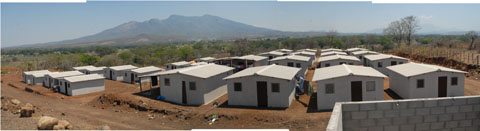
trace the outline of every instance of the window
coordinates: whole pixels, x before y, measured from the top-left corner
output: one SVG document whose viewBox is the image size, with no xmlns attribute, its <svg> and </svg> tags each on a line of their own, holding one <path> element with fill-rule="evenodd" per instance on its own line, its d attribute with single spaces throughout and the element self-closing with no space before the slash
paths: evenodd
<svg viewBox="0 0 480 131">
<path fill-rule="evenodd" d="M 169 78 L 165 78 L 164 81 L 164 85 L 166 86 L 170 86 L 170 79 Z"/>
<path fill-rule="evenodd" d="M 396 65 L 397 65 L 397 61 L 391 61 L 391 66 Z"/>
<path fill-rule="evenodd" d="M 240 83 L 234 83 L 234 91 L 240 91 L 238 92 L 242 91 L 242 84 Z"/>
<path fill-rule="evenodd" d="M 67 87 L 70 88 L 70 84 L 69 82 Z"/>
<path fill-rule="evenodd" d="M 194 82 L 189 82 L 189 89 L 192 90 L 196 90 L 196 83 Z"/>
<path fill-rule="evenodd" d="M 138 77 L 136 73 L 134 77 Z"/>
<path fill-rule="evenodd" d="M 451 80 L 451 84 L 452 86 L 457 85 L 458 85 L 458 77 L 452 77 Z"/>
<path fill-rule="evenodd" d="M 353 63 L 349 63 L 349 65 L 353 65 Z"/>
<path fill-rule="evenodd" d="M 269 56 L 269 59 L 273 59 L 273 56 Z"/>
<path fill-rule="evenodd" d="M 339 65 L 346 64 L 346 62 L 340 62 Z"/>
<path fill-rule="evenodd" d="M 299 68 L 301 67 L 301 63 L 296 63 L 296 67 L 300 67 Z"/>
<path fill-rule="evenodd" d="M 417 82 L 417 88 L 424 88 L 424 79 L 418 79 Z"/>
<path fill-rule="evenodd" d="M 399 64 L 403 64 L 403 62 L 399 62 Z"/>
<path fill-rule="evenodd" d="M 294 63 L 293 62 L 289 62 L 288 61 L 287 66 L 292 67 L 294 66 Z"/>
<path fill-rule="evenodd" d="M 375 81 L 367 81 L 366 83 L 367 91 L 375 91 Z"/>
<path fill-rule="evenodd" d="M 326 66 L 324 67 L 329 67 L 331 65 L 328 63 L 324 65 Z"/>
<path fill-rule="evenodd" d="M 127 73 L 125 73 L 125 78 L 127 75 Z"/>
<path fill-rule="evenodd" d="M 325 94 L 333 94 L 334 92 L 334 84 L 326 84 L 325 87 Z"/>
<path fill-rule="evenodd" d="M 273 83 L 271 84 L 272 88 L 272 92 L 280 92 L 280 88 L 279 90 L 280 86 L 279 88 L 279 83 Z"/>
<path fill-rule="evenodd" d="M 383 63 L 381 62 L 376 63 L 379 64 L 376 66 L 380 68 L 383 67 Z"/>
</svg>

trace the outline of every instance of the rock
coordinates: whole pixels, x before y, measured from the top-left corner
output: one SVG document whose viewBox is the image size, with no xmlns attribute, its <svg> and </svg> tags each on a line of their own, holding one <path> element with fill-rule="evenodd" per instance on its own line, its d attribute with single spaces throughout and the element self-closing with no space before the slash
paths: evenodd
<svg viewBox="0 0 480 131">
<path fill-rule="evenodd" d="M 33 104 L 27 103 L 24 105 L 27 107 L 31 107 L 33 109 L 33 113 L 35 113 L 35 106 L 31 105 Z"/>
<path fill-rule="evenodd" d="M 16 105 L 20 105 L 22 103 L 17 99 L 12 99 L 10 100 L 11 102 L 12 103 Z"/>
<path fill-rule="evenodd" d="M 74 127 L 72 126 L 71 126 L 69 122 L 65 120 L 59 120 L 57 125 L 63 126 L 65 130 L 66 129 L 71 129 Z"/>
<path fill-rule="evenodd" d="M 8 108 L 7 107 L 3 107 L 3 111 L 8 111 Z"/>
<path fill-rule="evenodd" d="M 101 130 L 111 130 L 109 126 L 107 125 L 102 125 L 100 129 Z"/>
<path fill-rule="evenodd" d="M 20 117 L 32 117 L 33 112 L 34 114 L 34 110 L 33 106 L 24 106 L 22 107 L 21 108 L 20 113 Z"/>
<path fill-rule="evenodd" d="M 58 124 L 58 119 L 53 117 L 48 116 L 44 116 L 42 117 L 41 117 L 37 124 L 37 128 L 40 130 L 52 130 L 54 126 Z"/>
<path fill-rule="evenodd" d="M 64 96 L 61 96 L 61 99 L 64 99 Z"/>
<path fill-rule="evenodd" d="M 54 127 L 53 125 L 53 130 L 65 130 L 66 128 L 64 126 L 60 125 L 55 125 Z"/>
</svg>

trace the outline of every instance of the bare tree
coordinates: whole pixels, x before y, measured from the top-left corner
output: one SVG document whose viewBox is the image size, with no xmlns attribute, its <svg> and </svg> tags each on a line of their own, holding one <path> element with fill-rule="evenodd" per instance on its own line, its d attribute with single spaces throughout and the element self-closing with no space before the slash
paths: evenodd
<svg viewBox="0 0 480 131">
<path fill-rule="evenodd" d="M 403 31 L 404 31 L 403 27 L 400 21 L 394 21 L 393 23 L 392 21 L 386 29 L 385 28 L 383 34 L 389 37 L 396 42 L 399 43 L 403 41 L 404 35 Z"/>
<path fill-rule="evenodd" d="M 326 35 L 328 39 L 328 43 L 331 48 L 333 45 L 334 38 L 337 37 L 338 33 L 336 30 L 332 30 L 328 31 Z"/>
<path fill-rule="evenodd" d="M 475 48 L 474 45 L 475 40 L 478 38 L 478 33 L 474 31 L 470 31 L 464 35 L 467 37 L 470 41 L 471 39 L 470 47 L 469 45 L 469 50 L 471 50 Z"/>
<path fill-rule="evenodd" d="M 401 19 L 401 24 L 403 28 L 407 42 L 408 45 L 410 45 L 414 35 L 418 30 L 420 28 L 418 24 L 419 23 L 418 19 L 414 16 L 408 16 Z"/>
<path fill-rule="evenodd" d="M 390 38 L 398 43 L 403 42 L 401 41 L 406 40 L 408 45 L 410 45 L 412 40 L 414 39 L 413 37 L 418 30 L 419 28 L 418 22 L 419 23 L 418 19 L 414 16 L 408 16 L 399 20 L 391 22 L 388 27 L 384 29 L 384 35 L 389 36 Z"/>
</svg>

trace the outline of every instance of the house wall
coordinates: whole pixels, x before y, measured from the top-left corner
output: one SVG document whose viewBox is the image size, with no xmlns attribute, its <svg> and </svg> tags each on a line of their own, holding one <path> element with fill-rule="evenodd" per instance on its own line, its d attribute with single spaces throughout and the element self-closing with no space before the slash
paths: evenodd
<svg viewBox="0 0 480 131">
<path fill-rule="evenodd" d="M 361 65 L 361 62 L 360 61 L 356 61 L 343 59 L 336 59 L 332 60 L 319 62 L 317 68 L 322 68 L 327 66 L 324 65 L 329 64 L 330 64 L 330 66 L 340 65 L 340 62 L 346 62 L 346 64 L 354 63 L 352 64 L 355 65 Z"/>
<path fill-rule="evenodd" d="M 368 66 L 373 68 L 382 73 L 388 76 L 390 76 L 389 75 L 391 71 L 385 67 L 391 66 L 391 62 L 394 61 L 396 61 L 398 66 L 402 61 L 402 64 L 408 63 L 408 60 L 392 58 L 387 58 L 389 59 L 383 59 L 379 60 L 371 61 L 367 59 L 366 58 L 366 62 L 364 66 Z M 382 67 L 379 67 L 378 64 L 380 62 L 382 63 Z"/>
<path fill-rule="evenodd" d="M 65 86 L 66 86 L 65 84 L 66 80 L 64 79 L 60 80 L 59 79 L 59 84 L 58 89 L 59 87 L 59 92 L 63 94 L 66 94 Z"/>
<path fill-rule="evenodd" d="M 70 83 L 70 87 L 67 87 L 68 93 L 68 94 L 72 96 L 86 94 L 97 92 L 104 91 L 105 89 L 104 79 L 100 79 L 96 80 L 86 81 Z"/>
<path fill-rule="evenodd" d="M 400 97 L 405 98 L 410 98 L 410 88 L 407 87 L 411 86 L 409 84 L 409 80 L 408 78 L 401 75 L 395 72 L 391 71 L 389 78 L 389 89 L 390 89 L 400 96 Z"/>
<path fill-rule="evenodd" d="M 36 85 L 43 85 L 44 77 L 35 77 L 32 75 L 26 75 L 26 83 L 31 86 Z"/>
<path fill-rule="evenodd" d="M 309 61 L 301 61 L 289 59 L 283 59 L 281 60 L 271 61 L 270 64 L 275 64 L 279 65 L 288 66 L 288 62 L 292 62 L 294 63 L 293 67 L 297 68 L 296 65 L 298 63 L 302 64 L 301 65 L 300 69 L 302 69 L 296 74 L 300 76 L 305 76 L 307 70 L 309 65 Z"/>
<path fill-rule="evenodd" d="M 204 97 L 204 101 L 203 104 L 207 104 L 226 94 L 227 92 L 227 88 L 226 81 L 222 79 L 224 78 L 232 74 L 233 74 L 233 70 L 231 71 L 225 72 L 215 76 L 205 79 L 203 88 L 200 88 L 200 89 L 204 94 L 203 99 Z"/>
<path fill-rule="evenodd" d="M 97 70 L 95 71 L 87 71 L 83 74 L 97 74 L 105 76 L 104 71 L 105 70 Z"/>
<path fill-rule="evenodd" d="M 362 101 L 379 100 L 384 100 L 384 81 L 383 83 L 384 78 L 373 77 L 355 76 L 346 76 L 337 78 L 318 81 L 316 81 L 317 87 L 317 106 L 318 110 L 329 110 L 334 108 L 335 102 L 346 102 L 351 101 L 351 81 L 362 81 Z M 325 94 L 325 84 L 329 84 L 334 83 L 334 94 Z M 375 91 L 367 91 L 366 84 L 367 81 L 375 81 Z"/>
<path fill-rule="evenodd" d="M 257 90 L 256 81 L 267 81 L 267 89 L 268 103 L 268 107 L 272 107 L 287 108 L 290 106 L 291 102 L 294 98 L 295 88 L 295 82 L 297 81 L 291 80 L 287 80 L 268 77 L 260 76 L 247 76 L 249 77 L 244 77 L 232 79 L 227 80 L 228 92 L 228 104 L 235 106 L 258 106 L 257 99 Z M 272 92 L 271 85 L 273 83 L 280 83 L 280 92 Z M 234 83 L 238 82 L 242 83 L 242 91 L 234 91 Z"/>
<path fill-rule="evenodd" d="M 269 58 L 258 61 L 255 61 L 254 63 L 254 67 L 268 65 L 269 63 L 268 59 Z"/>
<path fill-rule="evenodd" d="M 123 81 L 125 77 L 126 73 L 127 72 L 131 70 L 111 70 L 113 71 L 112 78 L 113 76 L 112 80 L 119 81 Z"/>
<path fill-rule="evenodd" d="M 480 96 L 462 96 L 460 97 L 430 98 L 422 99 L 395 100 L 387 101 L 350 102 L 338 103 L 335 107 L 340 106 L 342 111 L 341 115 L 334 115 L 333 112 L 326 131 L 357 130 L 400 131 L 429 130 L 428 131 L 438 130 L 459 131 L 478 131 L 480 128 Z M 342 123 L 338 123 L 332 120 L 341 119 Z M 329 130 L 334 128 L 336 124 L 337 130 Z"/>
<path fill-rule="evenodd" d="M 410 93 L 410 97 L 404 97 L 407 98 L 433 98 L 438 97 L 438 77 L 445 76 L 447 76 L 447 95 L 448 97 L 459 96 L 463 96 L 464 94 L 464 81 L 465 75 L 461 73 L 441 72 L 431 72 L 433 73 L 429 73 L 421 75 L 410 77 L 409 82 Z M 425 88 L 418 88 L 416 87 L 416 83 L 417 79 L 424 79 L 425 81 Z M 452 86 L 451 83 L 451 78 L 453 77 L 457 77 L 458 79 L 458 83 L 456 86 Z"/>
</svg>

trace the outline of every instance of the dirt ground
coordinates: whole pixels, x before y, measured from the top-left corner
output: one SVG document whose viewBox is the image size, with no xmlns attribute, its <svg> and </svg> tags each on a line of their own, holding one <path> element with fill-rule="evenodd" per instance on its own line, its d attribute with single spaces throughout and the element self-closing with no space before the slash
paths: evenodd
<svg viewBox="0 0 480 131">
<path fill-rule="evenodd" d="M 184 106 L 161 101 L 153 99 L 158 95 L 158 88 L 153 88 L 153 94 L 149 96 L 150 91 L 148 86 L 144 86 L 144 90 L 142 93 L 137 85 L 128 84 L 121 82 L 105 80 L 105 91 L 85 95 L 75 96 L 66 96 L 52 91 L 41 86 L 28 86 L 21 82 L 21 72 L 11 68 L 8 69 L 2 68 L 7 74 L 1 74 L 1 85 L 2 107 L 9 107 L 9 110 L 2 109 L 1 114 L 1 129 L 8 129 L 12 130 L 25 129 L 36 130 L 36 124 L 42 115 L 52 116 L 60 119 L 64 119 L 72 123 L 75 129 L 99 129 L 103 125 L 107 125 L 113 129 L 123 130 L 134 129 L 206 129 L 221 128 L 234 129 L 238 128 L 243 129 L 288 129 L 296 131 L 301 130 L 309 130 L 322 131 L 326 129 L 331 113 L 327 111 L 323 112 L 319 112 L 315 111 L 315 97 L 311 97 L 303 94 L 297 102 L 296 99 L 288 109 L 270 109 L 239 107 L 231 107 L 227 106 L 227 94 L 215 100 L 219 103 L 219 107 L 215 106 L 211 103 L 201 106 Z M 18 114 L 14 114 L 17 110 L 11 103 L 5 102 L 11 99 L 19 99 L 23 104 L 30 103 L 37 108 L 32 118 L 20 118 Z M 480 80 L 468 77 L 465 81 L 465 95 L 480 95 Z M 388 92 L 388 78 L 385 81 L 385 99 L 390 100 L 396 98 Z M 314 70 L 309 70 L 305 80 L 312 80 Z M 207 121 L 212 115 L 216 115 L 217 119 L 213 124 L 209 124 Z"/>
</svg>

